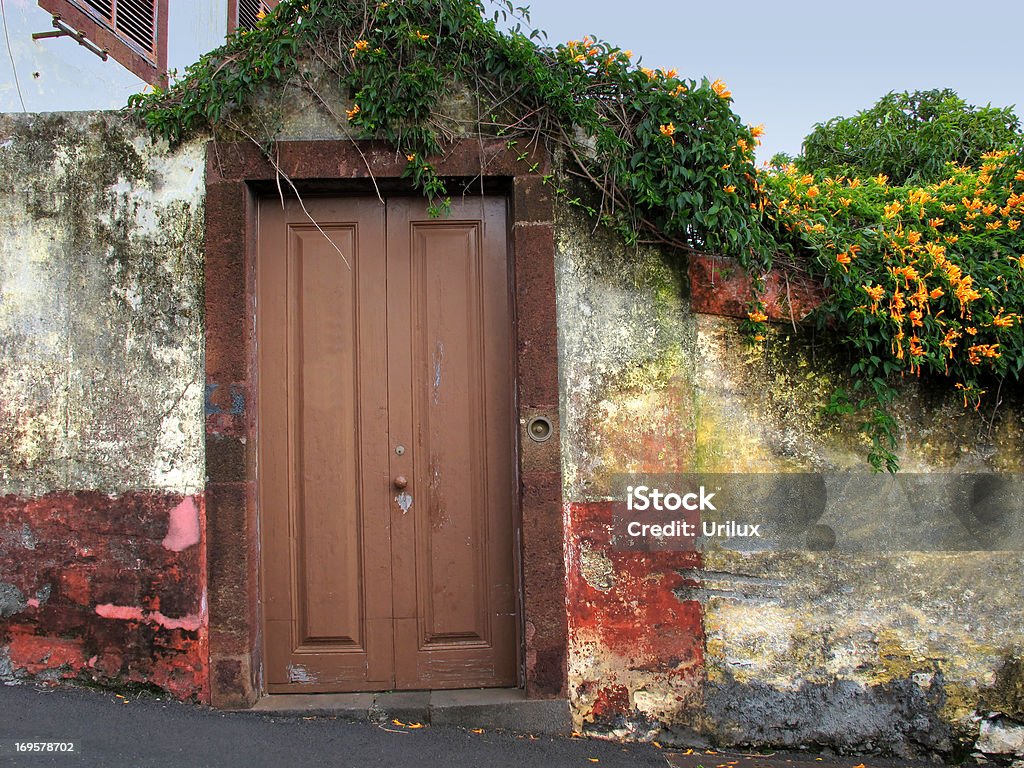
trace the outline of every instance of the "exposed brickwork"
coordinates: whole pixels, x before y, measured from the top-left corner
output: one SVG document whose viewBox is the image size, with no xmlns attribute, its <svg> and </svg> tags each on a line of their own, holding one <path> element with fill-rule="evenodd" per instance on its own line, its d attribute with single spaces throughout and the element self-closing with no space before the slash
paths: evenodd
<svg viewBox="0 0 1024 768">
<path fill-rule="evenodd" d="M 688 271 L 689 275 L 691 308 L 696 312 L 734 317 L 746 318 L 753 297 L 752 281 L 734 259 L 705 255 L 690 256 Z M 822 302 L 826 294 L 821 284 L 799 275 L 788 276 L 776 270 L 767 276 L 764 290 L 760 296 L 770 320 L 778 322 L 798 322 Z"/>
<path fill-rule="evenodd" d="M 132 492 L 114 496 L 93 492 L 49 494 L 38 498 L 0 497 L 0 559 L 4 564 L 0 585 L 0 657 L 6 657 L 13 677 L 30 676 L 46 680 L 77 678 L 113 685 L 134 682 L 159 685 L 178 697 L 206 699 L 206 619 L 203 601 L 205 568 L 202 559 L 203 499 L 171 493 Z"/>
</svg>

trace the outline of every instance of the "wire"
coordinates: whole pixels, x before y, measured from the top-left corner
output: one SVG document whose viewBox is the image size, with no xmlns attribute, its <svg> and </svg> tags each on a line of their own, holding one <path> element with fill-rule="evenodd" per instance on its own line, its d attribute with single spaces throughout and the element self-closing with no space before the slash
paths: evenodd
<svg viewBox="0 0 1024 768">
<path fill-rule="evenodd" d="M 2 18 L 4 29 L 4 35 L 8 52 L 11 62 L 16 87 L 23 112 L 27 111 L 22 93 L 12 48 L 10 44 L 4 0 L 0 0 L 0 16 Z"/>
</svg>

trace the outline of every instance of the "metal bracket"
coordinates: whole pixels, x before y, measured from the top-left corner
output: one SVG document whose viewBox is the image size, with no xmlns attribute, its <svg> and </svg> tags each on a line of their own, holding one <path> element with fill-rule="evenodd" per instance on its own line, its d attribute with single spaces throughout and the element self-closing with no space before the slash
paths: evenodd
<svg viewBox="0 0 1024 768">
<path fill-rule="evenodd" d="M 86 38 L 85 34 L 75 29 L 62 20 L 60 17 L 55 15 L 52 20 L 53 25 L 56 29 L 52 31 L 37 33 L 32 33 L 32 39 L 36 40 L 49 38 L 70 37 L 84 47 L 98 56 L 105 62 L 108 58 L 108 52 Z"/>
</svg>

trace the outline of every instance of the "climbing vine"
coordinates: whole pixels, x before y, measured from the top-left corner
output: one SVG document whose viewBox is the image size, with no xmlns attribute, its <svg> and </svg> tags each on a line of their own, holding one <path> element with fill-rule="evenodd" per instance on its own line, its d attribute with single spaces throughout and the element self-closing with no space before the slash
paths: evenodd
<svg viewBox="0 0 1024 768">
<path fill-rule="evenodd" d="M 565 170 L 592 185 L 594 195 L 581 200 L 552 175 L 544 177 L 564 199 L 616 230 L 628 243 L 655 242 L 686 252 L 712 252 L 732 256 L 756 276 L 777 264 L 824 278 L 829 294 L 818 318 L 855 350 L 852 390 L 833 397 L 832 410 L 862 412 L 874 466 L 895 471 L 895 424 L 889 410 L 899 375 L 928 373 L 948 378 L 974 408 L 995 380 L 1020 378 L 1024 357 L 1020 307 L 1024 306 L 1024 246 L 1019 228 L 1024 180 L 1020 153 L 990 153 L 979 170 L 952 165 L 947 179 L 927 187 L 890 187 L 886 180 L 804 173 L 788 167 L 757 171 L 752 157 L 762 128 L 744 125 L 731 108 L 731 94 L 724 82 L 683 78 L 673 69 L 648 68 L 629 51 L 590 37 L 550 47 L 538 43 L 539 32 L 523 30 L 529 16 L 509 0 L 306 0 L 284 0 L 252 30 L 238 32 L 191 67 L 167 90 L 132 96 L 129 107 L 155 135 L 175 144 L 198 131 L 236 130 L 271 150 L 278 128 L 246 129 L 245 111 L 270 83 L 308 92 L 351 138 L 385 138 L 405 160 L 405 174 L 440 214 L 448 204 L 448 185 L 431 164 L 449 140 L 468 129 L 500 137 L 526 163 L 538 141 L 566 159 Z M 457 93 L 470 94 L 477 115 L 470 126 L 458 124 L 440 105 Z M 744 324 L 754 344 L 763 340 L 766 315 L 758 303 Z"/>
<path fill-rule="evenodd" d="M 604 193 L 594 212 L 631 242 L 648 240 L 745 257 L 770 250 L 770 241 L 751 206 L 755 201 L 753 150 L 756 138 L 731 110 L 731 95 L 723 83 L 681 79 L 674 70 L 649 69 L 633 61 L 631 52 L 588 38 L 550 48 L 536 44 L 537 32 L 500 31 L 498 23 L 526 13 L 506 1 L 485 4 L 479 0 L 362 0 L 345 2 L 285 0 L 254 29 L 235 34 L 223 47 L 204 56 L 168 90 L 133 96 L 129 105 L 154 134 L 176 144 L 192 132 L 226 126 L 265 82 L 284 83 L 312 91 L 352 138 L 386 138 L 407 161 L 406 174 L 434 202 L 442 205 L 448 190 L 429 162 L 459 127 L 438 111 L 449 95 L 461 88 L 478 98 L 476 127 L 505 138 L 511 149 L 541 140 L 560 147 L 572 158 L 575 171 L 596 184 Z M 324 81 L 332 82 L 349 104 L 335 110 L 322 92 Z"/>
<path fill-rule="evenodd" d="M 1006 148 L 984 154 L 979 169 L 948 163 L 944 179 L 923 186 L 890 186 L 885 175 L 864 178 L 805 173 L 790 165 L 759 176 L 766 189 L 766 215 L 776 226 L 780 252 L 824 280 L 830 295 L 818 314 L 818 320 L 855 352 L 853 391 L 837 393 L 830 406 L 833 412 L 868 414 L 863 428 L 872 440 L 871 461 L 877 467 L 895 470 L 896 425 L 889 411 L 899 376 L 927 374 L 947 381 L 962 395 L 964 406 L 978 409 L 991 388 L 998 392 L 1006 379 L 1019 383 L 1024 366 L 1024 231 L 1024 157 Z"/>
</svg>

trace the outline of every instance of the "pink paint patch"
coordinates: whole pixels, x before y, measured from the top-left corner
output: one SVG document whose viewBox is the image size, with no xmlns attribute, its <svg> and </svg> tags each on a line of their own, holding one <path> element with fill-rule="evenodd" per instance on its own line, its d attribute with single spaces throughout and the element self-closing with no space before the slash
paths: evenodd
<svg viewBox="0 0 1024 768">
<path fill-rule="evenodd" d="M 154 623 L 168 630 L 177 629 L 192 631 L 198 630 L 202 625 L 201 617 L 193 614 L 178 618 L 168 617 L 158 611 L 144 611 L 141 607 L 129 606 L 119 606 L 111 604 L 96 605 L 96 613 L 103 618 Z"/>
<path fill-rule="evenodd" d="M 172 551 L 179 552 L 200 542 L 200 525 L 198 508 L 193 497 L 188 496 L 171 511 L 168 531 L 162 542 L 163 547 Z"/>
<path fill-rule="evenodd" d="M 36 608 L 40 607 L 40 601 L 35 598 L 31 598 L 27 600 L 27 604 L 29 607 Z"/>
<path fill-rule="evenodd" d="M 143 611 L 140 607 L 122 606 L 118 606 L 111 604 L 96 605 L 96 613 L 101 617 L 113 619 L 143 621 Z"/>
</svg>

